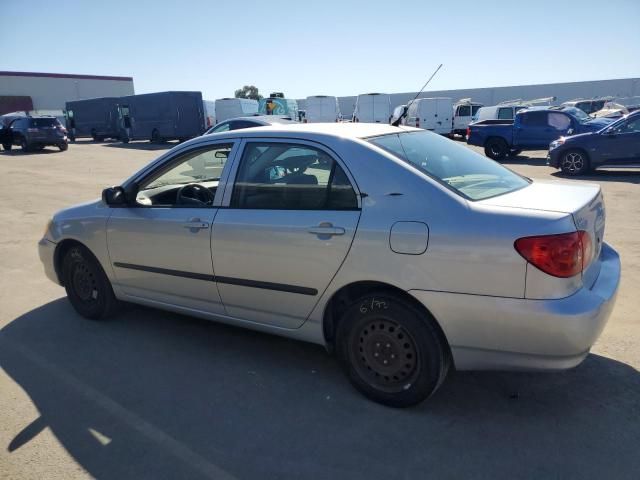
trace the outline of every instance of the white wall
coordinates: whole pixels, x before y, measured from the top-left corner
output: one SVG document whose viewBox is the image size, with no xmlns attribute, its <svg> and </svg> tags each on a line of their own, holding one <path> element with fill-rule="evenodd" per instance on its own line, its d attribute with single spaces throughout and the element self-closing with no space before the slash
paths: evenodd
<svg viewBox="0 0 640 480">
<path fill-rule="evenodd" d="M 530 99 L 554 96 L 558 98 L 553 104 L 559 104 L 565 101 L 581 97 L 587 98 L 601 96 L 630 97 L 640 95 L 640 78 L 548 84 L 470 89 L 431 91 L 424 91 L 419 97 L 449 97 L 456 101 L 462 98 L 471 98 L 475 101 L 488 105 L 494 105 L 502 101 L 519 98 Z M 338 97 L 341 111 L 344 117 L 348 118 L 353 112 L 355 108 L 356 96 Z M 417 92 L 391 94 L 391 102 L 392 108 L 406 103 L 415 97 Z M 298 100 L 300 110 L 304 109 L 305 99 Z"/>
<path fill-rule="evenodd" d="M 35 110 L 60 110 L 64 109 L 66 101 L 107 96 L 125 96 L 134 94 L 133 80 L 70 78 L 32 76 L 13 76 L 0 74 L 0 95 L 6 95 L 10 96 L 19 95 L 31 96 Z"/>
</svg>

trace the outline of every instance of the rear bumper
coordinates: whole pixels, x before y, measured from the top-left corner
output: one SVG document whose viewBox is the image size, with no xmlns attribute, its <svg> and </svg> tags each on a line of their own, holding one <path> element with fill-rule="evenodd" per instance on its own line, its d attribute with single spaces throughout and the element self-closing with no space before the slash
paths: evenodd
<svg viewBox="0 0 640 480">
<path fill-rule="evenodd" d="M 534 300 L 420 291 L 414 290 L 409 292 L 430 310 L 440 324 L 450 344 L 456 367 L 461 370 L 560 370 L 574 367 L 584 359 L 604 328 L 614 306 L 621 274 L 619 255 L 608 245 L 604 243 L 600 259 L 602 263 L 599 276 L 591 288 L 582 288 L 570 297 L 553 300 Z"/>
</svg>

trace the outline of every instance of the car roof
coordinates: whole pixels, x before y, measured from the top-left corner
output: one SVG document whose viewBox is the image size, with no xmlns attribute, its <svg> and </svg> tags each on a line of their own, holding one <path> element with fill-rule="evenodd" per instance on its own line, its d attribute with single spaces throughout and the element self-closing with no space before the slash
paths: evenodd
<svg viewBox="0 0 640 480">
<path fill-rule="evenodd" d="M 228 135 L 241 136 L 249 134 L 252 136 L 266 133 L 283 134 L 291 133 L 306 134 L 317 134 L 334 136 L 346 138 L 364 138 L 388 134 L 399 133 L 403 131 L 414 130 L 420 129 L 394 127 L 387 124 L 356 122 L 357 123 L 343 122 L 311 123 L 301 123 L 293 122 L 273 125 L 236 130 L 211 135 Z"/>
<path fill-rule="evenodd" d="M 260 115 L 254 115 L 250 116 L 235 117 L 227 120 L 226 121 L 242 120 L 258 122 L 264 122 L 265 125 L 279 124 L 296 123 L 291 117 L 274 116 Z"/>
</svg>

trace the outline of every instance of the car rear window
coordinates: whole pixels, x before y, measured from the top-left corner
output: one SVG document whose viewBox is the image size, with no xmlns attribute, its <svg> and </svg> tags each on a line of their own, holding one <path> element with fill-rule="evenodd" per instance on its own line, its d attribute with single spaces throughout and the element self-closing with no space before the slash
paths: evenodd
<svg viewBox="0 0 640 480">
<path fill-rule="evenodd" d="M 409 163 L 458 194 L 470 200 L 480 200 L 508 193 L 523 188 L 528 185 L 530 181 L 495 162 L 465 147 L 434 133 L 426 131 L 386 135 L 367 139 L 368 141 L 392 154 L 401 160 Z"/>
<path fill-rule="evenodd" d="M 32 118 L 30 121 L 30 126 L 33 127 L 48 127 L 57 126 L 61 125 L 59 121 L 55 118 Z"/>
</svg>

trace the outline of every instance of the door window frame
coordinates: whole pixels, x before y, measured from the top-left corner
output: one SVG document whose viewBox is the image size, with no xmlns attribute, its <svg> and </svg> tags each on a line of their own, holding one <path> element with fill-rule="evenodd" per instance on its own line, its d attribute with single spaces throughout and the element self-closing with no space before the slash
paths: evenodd
<svg viewBox="0 0 640 480">
<path fill-rule="evenodd" d="M 225 178 L 224 192 L 221 203 L 219 208 L 238 210 L 245 210 L 247 209 L 231 208 L 231 199 L 239 169 L 247 144 L 252 143 L 260 143 L 289 144 L 304 147 L 311 147 L 320 150 L 331 158 L 343 171 L 347 177 L 356 196 L 357 206 L 358 207 L 350 210 L 362 210 L 362 199 L 360 191 L 356 182 L 352 174 L 344 162 L 335 151 L 324 145 L 314 141 L 295 138 L 279 137 L 243 137 L 234 155 L 232 164 L 228 170 L 228 174 Z M 334 211 L 332 210 L 318 209 L 309 211 Z M 216 199 L 220 189 L 220 183 L 216 195 Z M 265 212 L 274 209 L 264 209 Z M 326 188 L 330 188 L 329 184 Z M 228 162 L 225 169 L 229 164 Z"/>
<path fill-rule="evenodd" d="M 211 209 L 220 208 L 222 201 L 223 193 L 226 188 L 226 183 L 231 167 L 235 160 L 240 143 L 239 138 L 231 138 L 227 139 L 219 139 L 187 147 L 175 152 L 171 152 L 169 156 L 162 157 L 150 165 L 132 180 L 124 183 L 123 186 L 126 190 L 127 185 L 134 183 L 138 186 L 138 192 L 140 185 L 149 179 L 163 174 L 170 170 L 179 164 L 182 157 L 198 150 L 209 150 L 217 145 L 232 144 L 231 150 L 223 168 L 216 192 L 214 198 L 213 204 L 205 206 L 181 205 L 144 205 L 134 202 L 122 206 L 126 208 L 188 208 Z"/>
</svg>

